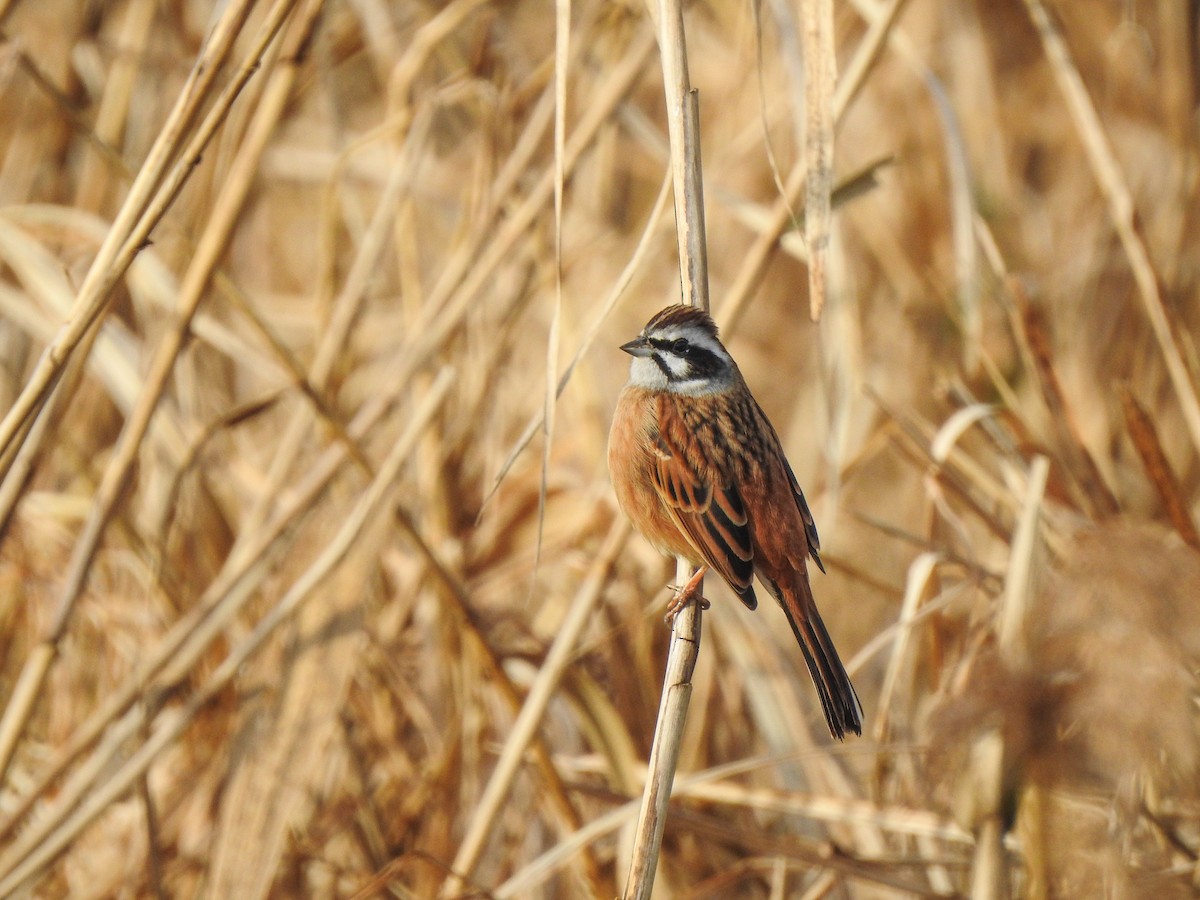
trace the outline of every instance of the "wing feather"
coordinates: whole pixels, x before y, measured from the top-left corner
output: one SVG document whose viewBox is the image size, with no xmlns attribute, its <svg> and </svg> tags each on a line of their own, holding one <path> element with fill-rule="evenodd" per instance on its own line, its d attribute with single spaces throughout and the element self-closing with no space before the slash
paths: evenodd
<svg viewBox="0 0 1200 900">
<path fill-rule="evenodd" d="M 803 520 L 808 552 L 820 570 L 824 573 L 825 568 L 819 554 L 820 548 L 819 537 L 814 519 L 801 487 L 785 455 L 780 451 L 778 457 L 782 463 L 794 495 L 794 499 Z M 775 440 L 775 446 L 780 446 L 778 436 L 766 415 L 755 400 L 754 406 L 760 426 L 768 430 Z"/>
<path fill-rule="evenodd" d="M 717 467 L 707 464 L 700 441 L 680 423 L 664 422 L 660 416 L 659 431 L 655 444 L 656 466 L 652 469 L 654 485 L 668 512 L 707 564 L 721 575 L 750 610 L 756 608 L 757 602 L 753 588 L 753 547 L 748 519 L 739 491 L 734 483 L 714 483 Z M 670 416 L 669 410 L 663 410 L 663 416 Z"/>
<path fill-rule="evenodd" d="M 787 460 L 783 458 L 796 502 L 803 520 L 808 547 L 809 554 L 821 572 L 825 573 L 825 568 L 819 554 L 820 544 L 815 521 L 802 490 Z"/>
</svg>

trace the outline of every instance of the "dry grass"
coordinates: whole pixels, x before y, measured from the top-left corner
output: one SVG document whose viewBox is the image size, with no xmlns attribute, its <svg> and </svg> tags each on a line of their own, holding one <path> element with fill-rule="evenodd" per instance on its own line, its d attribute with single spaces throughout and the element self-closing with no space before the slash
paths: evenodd
<svg viewBox="0 0 1200 900">
<path fill-rule="evenodd" d="M 668 639 L 660 616 L 672 570 L 618 519 L 603 466 L 608 419 L 626 367 L 615 347 L 679 292 L 674 227 L 661 195 L 668 162 L 660 65 L 643 5 L 574 4 L 562 151 L 561 314 L 556 322 L 554 18 L 547 3 L 175 3 L 0 3 L 0 896 L 615 896 L 626 871 Z M 832 4 L 841 74 L 862 84 L 836 96 L 835 183 L 890 157 L 870 190 L 833 209 L 825 267 L 829 293 L 819 326 L 809 323 L 808 277 L 788 209 L 804 202 L 804 68 L 796 3 L 762 3 L 760 50 L 750 4 L 702 3 L 687 8 L 689 73 L 700 98 L 712 306 L 761 402 L 777 424 L 818 518 L 830 571 L 814 588 L 867 709 L 867 737 L 831 747 L 802 662 L 775 609 L 748 614 L 714 583 L 657 884 L 657 896 L 1192 896 L 1200 842 L 1196 516 L 1200 485 L 1198 165 L 1196 3 L 908 2 L 870 53 L 869 24 L 902 4 L 841 0 Z M 547 346 L 559 341 L 558 374 L 583 349 L 555 409 L 537 568 Z"/>
</svg>

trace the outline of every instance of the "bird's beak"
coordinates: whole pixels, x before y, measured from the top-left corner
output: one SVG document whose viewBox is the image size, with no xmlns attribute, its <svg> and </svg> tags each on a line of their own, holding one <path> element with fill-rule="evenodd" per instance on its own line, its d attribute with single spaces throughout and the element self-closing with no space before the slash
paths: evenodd
<svg viewBox="0 0 1200 900">
<path fill-rule="evenodd" d="M 653 353 L 653 349 L 649 341 L 644 336 L 640 336 L 636 339 L 621 345 L 620 349 L 629 354 L 636 357 L 648 357 Z"/>
</svg>

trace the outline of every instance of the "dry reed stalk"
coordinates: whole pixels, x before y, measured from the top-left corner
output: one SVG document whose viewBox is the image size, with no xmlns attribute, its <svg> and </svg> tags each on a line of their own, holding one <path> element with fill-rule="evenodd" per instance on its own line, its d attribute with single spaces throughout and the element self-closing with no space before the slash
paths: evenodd
<svg viewBox="0 0 1200 900">
<path fill-rule="evenodd" d="M 479 801 L 451 867 L 454 877 L 448 880 L 442 892 L 451 893 L 462 890 L 464 878 L 469 878 L 478 862 L 485 838 L 493 827 L 501 806 L 505 802 L 513 779 L 538 726 L 571 658 L 583 629 L 591 620 L 609 571 L 630 535 L 628 523 L 620 521 L 614 524 L 569 610 L 523 703 L 499 757 L 486 789 Z"/>
<path fill-rule="evenodd" d="M 997 900 L 1009 896 L 1011 877 L 1003 843 L 1004 833 L 1008 826 L 1006 808 L 1010 802 L 1009 793 L 1017 788 L 1008 782 L 1007 773 L 1013 764 L 1001 731 L 997 729 L 978 737 L 971 750 L 971 770 L 965 774 L 960 797 L 959 819 L 973 828 L 976 842 L 971 881 L 971 900 Z M 1015 532 L 997 629 L 1000 650 L 1017 669 L 1027 663 L 1029 653 L 1025 633 L 1036 567 L 1034 557 L 1040 530 L 1039 522 L 1049 468 L 1046 457 L 1036 457 L 1030 469 L 1027 491 Z"/>
<path fill-rule="evenodd" d="M 598 595 L 598 590 L 587 589 L 582 591 L 542 670 L 537 689 L 525 702 L 476 814 L 451 866 L 452 876 L 443 886 L 443 892 L 462 890 L 461 878 L 469 877 L 482 850 L 484 841 L 505 798 L 512 778 L 561 674 L 570 653 Z M 590 109 L 588 119 L 573 136 L 569 144 L 565 141 L 565 130 L 558 136 L 562 141 L 554 178 L 543 181 L 522 208 L 523 212 L 509 221 L 506 237 L 488 245 L 489 252 L 476 268 L 462 274 L 463 282 L 461 286 L 445 279 L 441 282 L 464 299 L 472 298 L 481 280 L 489 275 L 513 240 L 529 227 L 530 218 L 550 190 L 554 190 L 557 202 L 561 203 L 561 183 L 604 116 L 629 85 L 629 80 L 641 66 L 641 47 L 627 57 L 630 62 L 607 95 L 606 102 Z M 429 305 L 450 304 L 450 300 L 435 296 Z M 461 315 L 467 308 L 459 304 L 454 314 Z M 447 328 L 453 326 L 454 318 L 447 318 Z M 546 410 L 552 408 L 554 402 L 548 398 Z M 612 294 L 613 303 L 620 294 L 618 290 Z M 541 422 L 549 422 L 545 411 Z M 596 876 L 589 876 L 594 888 Z M 445 332 L 434 332 L 441 337 Z"/>
<path fill-rule="evenodd" d="M 63 797 L 0 856 L 0 893 L 9 893 L 37 874 L 87 825 L 147 770 L 164 748 L 179 738 L 188 724 L 237 674 L 240 668 L 285 621 L 306 601 L 352 548 L 367 523 L 388 512 L 401 466 L 406 463 L 421 433 L 445 399 L 452 382 L 452 373 L 445 369 L 412 420 L 406 434 L 396 443 L 370 486 L 333 539 L 243 642 L 237 645 L 181 709 L 162 710 L 150 734 L 134 754 L 92 787 L 92 794 Z M 176 664 L 185 661 L 176 655 L 171 661 Z"/>
<path fill-rule="evenodd" d="M 805 215 L 804 220 L 809 272 L 810 316 L 814 322 L 819 320 L 825 304 L 827 285 L 826 263 L 830 238 L 831 216 L 831 196 L 833 184 L 834 104 L 833 96 L 837 79 L 832 0 L 814 0 L 801 5 L 805 82 Z"/>
<path fill-rule="evenodd" d="M 1109 217 L 1124 251 L 1138 289 L 1138 294 L 1151 327 L 1195 449 L 1200 453 L 1200 397 L 1180 351 L 1172 323 L 1174 317 L 1164 301 L 1162 287 L 1139 229 L 1132 196 L 1099 117 L 1062 35 L 1041 0 L 1025 0 L 1025 5 L 1043 46 L 1046 57 L 1085 150 L 1089 164 L 1108 205 Z"/>
<path fill-rule="evenodd" d="M 423 129 L 414 124 L 415 140 L 407 143 L 392 164 L 378 204 L 341 289 L 333 302 L 330 317 L 305 380 L 318 395 L 326 391 L 332 378 L 334 367 L 347 342 L 351 325 L 360 313 L 368 283 L 375 271 L 386 248 L 398 198 L 405 183 L 412 173 L 417 146 L 423 143 Z M 248 517 L 244 533 L 255 534 L 271 511 L 276 497 L 290 478 L 313 423 L 308 409 L 298 409 L 283 432 L 267 474 L 267 488 L 260 496 L 260 502 Z M 355 451 L 355 460 L 363 460 L 361 452 Z"/>
<path fill-rule="evenodd" d="M 556 418 L 559 377 L 558 373 L 563 309 L 563 200 L 565 177 L 565 141 L 568 109 L 567 96 L 570 49 L 571 13 L 571 0 L 556 0 L 554 68 L 554 182 L 553 186 L 554 216 L 554 303 L 546 345 L 546 375 L 543 396 L 543 431 L 544 435 L 538 510 L 538 536 L 535 549 L 534 564 L 535 575 L 540 561 L 545 521 L 545 511 Z"/>
<path fill-rule="evenodd" d="M 117 59 L 106 83 L 94 126 L 95 137 L 106 148 L 121 147 L 122 131 L 128 120 L 139 68 L 139 58 L 147 46 L 154 17 L 155 6 L 152 0 L 138 0 L 127 7 L 119 40 L 123 52 Z M 126 167 L 116 154 L 98 150 L 89 154 L 84 163 L 74 207 L 92 212 L 101 212 L 105 198 L 111 187 L 109 176 L 114 169 L 125 177 L 129 177 Z"/>
<path fill-rule="evenodd" d="M 692 89 L 688 69 L 682 0 L 660 0 L 658 7 L 658 40 L 663 76 L 672 169 L 682 301 L 706 310 L 710 309 L 698 94 Z M 632 837 L 633 849 L 622 895 L 629 900 L 648 900 L 653 889 L 670 798 L 692 691 L 691 678 L 699 655 L 701 635 L 701 601 L 697 599 L 674 614 L 660 703 L 639 816 Z M 689 561 L 681 557 L 676 560 L 676 583 L 682 588 L 693 575 Z M 697 598 L 702 597 L 703 584 L 697 585 Z"/>
<path fill-rule="evenodd" d="M 921 611 L 923 597 L 928 588 L 941 555 L 927 551 L 917 557 L 910 568 L 896 631 L 896 637 L 880 693 L 879 712 L 875 719 L 874 738 L 881 746 L 890 743 L 890 728 L 892 701 L 901 672 L 901 668 L 907 660 L 907 649 L 912 637 L 912 633 Z"/>
<path fill-rule="evenodd" d="M 1093 457 L 1081 437 L 1077 421 L 1054 369 L 1052 353 L 1044 319 L 1030 302 L 1018 280 L 1010 279 L 1007 286 L 1014 301 L 1017 332 L 1027 347 L 1056 436 L 1058 449 L 1066 458 L 1068 476 L 1077 482 L 1082 503 L 1092 519 L 1113 516 L 1119 509 L 1117 501 L 1105 482 Z"/>
<path fill-rule="evenodd" d="M 1200 537 L 1184 494 L 1163 449 L 1153 422 L 1143 406 L 1138 402 L 1127 385 L 1123 385 L 1121 391 L 1121 401 L 1130 438 L 1142 461 L 1147 476 L 1157 491 L 1171 525 L 1186 544 L 1200 550 Z"/>
<path fill-rule="evenodd" d="M 115 170 L 126 178 L 130 177 L 126 167 L 113 148 L 118 142 L 130 101 L 130 92 L 137 70 L 137 55 L 146 42 L 154 6 L 149 1 L 130 5 L 121 41 L 128 49 L 128 55 L 115 69 L 107 85 L 94 128 L 80 118 L 80 130 L 89 136 L 91 151 L 86 157 L 75 206 L 83 210 L 96 211 L 108 183 L 108 170 Z M 47 408 L 15 443 L 20 446 L 11 458 L 10 470 L 0 484 L 0 533 L 7 526 L 20 495 L 25 489 L 46 438 L 47 429 L 52 428 L 63 399 L 75 396 L 94 342 L 108 343 L 97 328 L 86 336 L 68 364 L 55 395 L 50 400 Z M 31 72 L 38 71 L 25 54 L 21 53 L 22 64 L 28 63 Z M 38 72 L 36 77 L 40 84 L 52 86 L 52 82 Z M 74 112 L 67 98 L 62 98 L 64 109 Z M 48 344 L 53 337 L 52 333 L 43 340 Z M 67 317 L 68 307 L 61 311 Z"/>
<path fill-rule="evenodd" d="M 790 171 L 783 190 L 783 197 L 776 201 L 769 219 L 761 228 L 753 246 L 743 261 L 735 278 L 715 315 L 723 330 L 732 333 L 747 303 L 765 275 L 767 267 L 785 231 L 793 221 L 792 211 L 806 182 L 806 163 L 802 162 Z M 869 29 L 847 67 L 845 75 L 836 85 L 832 99 L 833 122 L 835 126 L 865 83 L 868 75 L 876 63 L 894 25 L 907 0 L 889 0 L 884 7 L 872 12 Z"/>
<path fill-rule="evenodd" d="M 139 698 L 161 696 L 173 690 L 261 585 L 285 537 L 312 507 L 347 459 L 345 447 L 335 446 L 326 451 L 309 469 L 289 499 L 263 528 L 248 538 L 239 555 L 230 557 L 220 575 L 211 583 L 190 612 L 176 622 L 157 647 L 141 659 L 137 668 L 119 688 L 109 694 L 56 754 L 17 805 L 0 824 L 0 837 L 10 833 L 55 780 L 109 728 L 122 719 Z M 379 397 L 363 407 L 350 425 L 349 434 L 356 442 L 377 425 L 396 397 Z M 83 777 L 77 789 L 61 791 L 57 799 L 68 809 L 91 787 Z M 118 753 L 120 742 L 110 743 L 108 753 Z"/>
<path fill-rule="evenodd" d="M 643 266 L 652 246 L 652 236 L 659 226 L 671 185 L 670 173 L 666 177 L 635 249 L 603 301 L 598 306 L 599 310 L 584 337 L 579 343 L 557 384 L 556 397 L 560 397 L 567 386 L 575 369 L 594 342 L 600 331 L 635 276 Z M 544 409 L 534 414 L 511 449 L 506 455 L 481 503 L 480 516 L 484 512 L 489 501 L 498 489 L 517 459 L 532 440 L 538 429 L 542 428 L 546 414 Z"/>
<path fill-rule="evenodd" d="M 0 422 L 0 450 L 6 460 L 13 449 L 13 439 L 20 429 L 26 428 L 50 394 L 71 354 L 102 315 L 113 288 L 176 196 L 245 83 L 252 75 L 274 32 L 260 33 L 259 40 L 232 84 L 221 91 L 213 108 L 193 135 L 188 134 L 204 103 L 210 101 L 216 78 L 254 4 L 244 1 L 227 7 L 220 17 L 177 102 L 138 174 L 106 239 L 100 249 L 77 296 L 72 316 L 45 351 L 16 401 Z M 0 772 L 10 759 L 9 738 L 0 731 Z M 284 3 L 276 8 L 284 14 L 273 17 L 275 28 L 281 26 L 290 4 Z M 175 158 L 179 157 L 173 169 L 168 169 Z"/>
<path fill-rule="evenodd" d="M 1010 512 L 1017 503 L 1008 493 L 1002 481 L 983 467 L 971 456 L 949 442 L 947 455 L 943 460 L 936 457 L 935 434 L 947 434 L 943 429 L 935 430 L 931 424 L 911 415 L 902 415 L 886 406 L 876 395 L 875 400 L 900 428 L 894 436 L 896 444 L 914 464 L 924 470 L 928 467 L 931 478 L 940 488 L 947 488 L 970 509 L 995 537 L 1003 538 L 1008 532 L 1003 520 L 994 510 Z"/>
<path fill-rule="evenodd" d="M 681 777 L 672 790 L 676 801 L 695 801 L 695 808 L 683 805 L 677 810 L 685 830 L 718 830 L 718 817 L 703 818 L 695 809 L 721 807 L 731 810 L 752 809 L 764 814 L 793 816 L 834 824 L 864 825 L 884 833 L 930 839 L 963 847 L 971 847 L 972 835 L 950 820 L 923 810 L 885 806 L 877 803 L 762 789 L 749 789 L 726 782 L 741 773 L 778 764 L 778 760 L 757 758 L 741 760 Z M 524 896 L 546 881 L 583 847 L 631 821 L 637 809 L 633 800 L 613 809 L 517 872 L 493 892 L 501 898 Z M 870 883 L 889 884 L 886 872 L 840 855 L 827 843 L 790 836 L 784 839 L 770 839 L 783 858 L 810 867 L 827 867 L 839 873 L 855 875 Z M 723 838 L 733 841 L 749 839 L 731 830 L 720 832 Z M 923 892 L 909 882 L 906 889 L 924 896 L 942 896 L 937 892 Z"/>
<path fill-rule="evenodd" d="M 509 257 L 517 240 L 528 232 L 553 193 L 554 175 L 550 172 L 544 175 L 516 209 L 503 220 L 495 234 L 481 233 L 481 253 L 459 253 L 453 261 L 461 264 L 447 267 L 428 297 L 426 308 L 433 311 L 420 324 L 421 340 L 410 348 L 396 377 L 404 381 L 431 357 L 461 325 L 462 320 L 499 265 Z M 654 45 L 652 35 L 643 34 L 635 38 L 622 62 L 605 82 L 602 94 L 587 108 L 564 148 L 563 172 L 571 172 L 583 151 L 590 145 L 600 127 L 611 117 L 616 106 L 632 88 Z M 486 235 L 488 241 L 483 245 L 482 238 Z"/>
<path fill-rule="evenodd" d="M 293 3 L 281 2 L 273 8 L 235 79 L 222 92 L 194 135 L 184 143 L 183 137 L 213 81 L 221 60 L 248 13 L 248 7 L 229 7 L 212 36 L 216 60 L 206 60 L 213 68 L 196 67 L 194 88 L 181 94 L 182 103 L 161 133 L 158 145 L 162 173 L 166 177 L 167 156 L 177 144 L 183 144 L 180 159 L 156 194 L 159 166 L 148 163 L 141 171 L 106 242 L 96 256 L 67 325 L 46 351 L 41 363 L 0 425 L 0 447 L 7 446 L 15 430 L 32 422 L 31 417 L 46 399 L 63 371 L 59 361 L 69 360 L 72 350 L 83 341 L 102 315 L 109 293 L 177 195 L 245 83 L 254 74 L 264 54 L 292 11 Z M 129 428 L 128 463 L 110 468 L 112 474 L 103 487 L 74 552 L 53 624 L 29 657 L 0 723 L 0 776 L 7 770 L 17 743 L 34 706 L 64 630 L 83 587 L 98 543 L 112 511 L 157 398 L 156 394 L 143 407 L 142 425 Z M 128 237 L 121 229 L 131 227 Z"/>
</svg>

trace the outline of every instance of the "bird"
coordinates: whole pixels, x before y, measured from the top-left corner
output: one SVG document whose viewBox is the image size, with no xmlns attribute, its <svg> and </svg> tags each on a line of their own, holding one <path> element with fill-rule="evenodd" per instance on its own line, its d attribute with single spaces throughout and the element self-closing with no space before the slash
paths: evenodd
<svg viewBox="0 0 1200 900">
<path fill-rule="evenodd" d="M 619 505 L 636 529 L 662 554 L 685 557 L 699 571 L 672 601 L 667 618 L 693 598 L 707 569 L 717 572 L 750 611 L 756 609 L 755 577 L 779 603 L 801 649 L 832 736 L 841 741 L 849 731 L 861 736 L 863 713 L 860 701 L 818 611 L 811 588 L 807 564 L 808 557 L 824 572 L 815 522 L 773 426 L 753 396 L 735 361 L 720 341 L 717 325 L 704 309 L 690 305 L 672 305 L 653 316 L 637 337 L 619 348 L 633 357 L 628 381 L 618 397 L 609 436 L 607 465 Z"/>
</svg>

